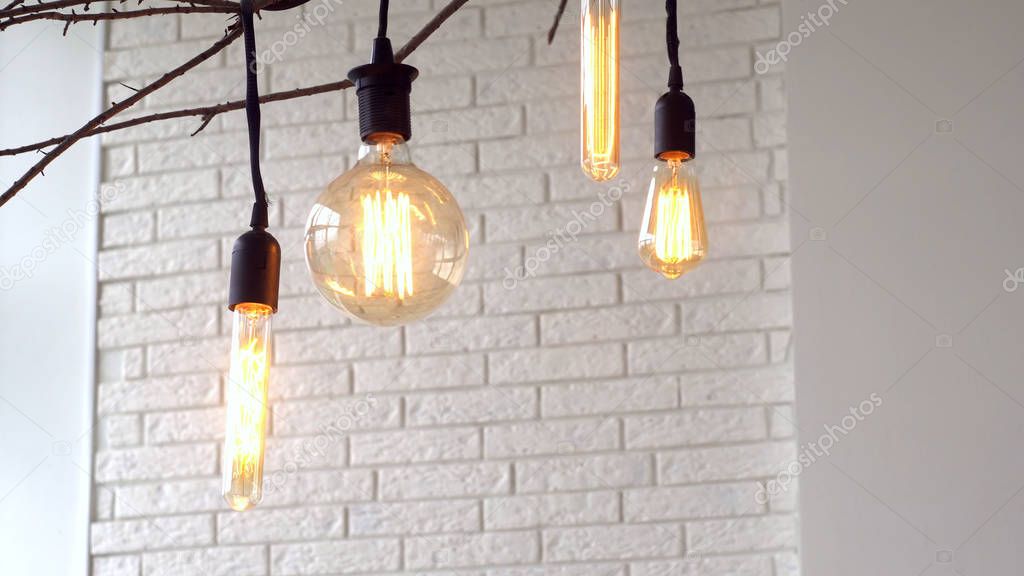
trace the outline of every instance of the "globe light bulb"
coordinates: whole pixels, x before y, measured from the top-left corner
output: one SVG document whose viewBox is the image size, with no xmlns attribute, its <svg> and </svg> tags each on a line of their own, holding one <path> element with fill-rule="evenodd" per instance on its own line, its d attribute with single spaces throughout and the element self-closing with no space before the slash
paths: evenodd
<svg viewBox="0 0 1024 576">
<path fill-rule="evenodd" d="M 361 147 L 357 164 L 330 184 L 317 200 L 308 217 L 305 239 L 306 262 L 314 284 L 327 301 L 352 317 L 367 323 L 383 326 L 401 325 L 427 316 L 445 301 L 462 279 L 468 254 L 469 238 L 463 214 L 451 193 L 436 179 L 413 164 L 405 140 L 395 133 L 377 133 L 369 136 Z"/>
<path fill-rule="evenodd" d="M 650 184 L 639 236 L 639 253 L 644 263 L 653 270 L 670 279 L 675 279 L 696 267 L 706 255 L 707 240 L 698 180 L 695 168 L 695 160 L 683 153 L 668 153 L 659 158 Z"/>
<path fill-rule="evenodd" d="M 234 306 L 230 370 L 227 385 L 226 433 L 223 450 L 222 477 L 222 494 L 232 510 L 244 511 L 259 503 L 262 497 L 268 375 L 270 360 L 271 317 L 273 310 L 269 305 L 254 303 L 241 303 Z"/>
<path fill-rule="evenodd" d="M 581 15 L 581 162 L 584 172 L 595 181 L 606 181 L 615 177 L 619 170 L 620 157 L 619 110 L 620 0 L 582 0 Z"/>
</svg>

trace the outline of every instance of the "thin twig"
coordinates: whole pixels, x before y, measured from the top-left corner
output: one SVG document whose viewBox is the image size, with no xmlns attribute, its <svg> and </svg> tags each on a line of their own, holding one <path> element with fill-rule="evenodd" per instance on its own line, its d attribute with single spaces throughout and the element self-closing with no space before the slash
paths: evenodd
<svg viewBox="0 0 1024 576">
<path fill-rule="evenodd" d="M 37 12 L 0 21 L 0 31 L 14 25 L 30 21 L 41 20 L 54 20 L 68 23 L 83 22 L 94 22 L 108 20 L 126 19 L 165 14 L 214 13 L 232 14 L 237 13 L 237 9 L 208 6 L 170 6 L 172 7 L 150 8 L 130 11 L 97 13 L 91 14 L 68 13 L 52 11 Z"/>
<path fill-rule="evenodd" d="M 465 4 L 469 0 L 453 0 L 443 8 L 403 46 L 395 53 L 395 58 L 399 63 L 406 58 L 414 51 L 453 14 Z"/>
<path fill-rule="evenodd" d="M 220 114 L 244 108 L 244 99 L 216 105 L 156 113 L 97 127 L 88 131 L 84 136 L 87 137 L 120 130 L 152 122 L 188 117 L 199 116 L 203 119 L 200 127 L 191 134 L 196 134 L 208 125 L 213 118 Z M 259 99 L 261 104 L 287 100 L 331 92 L 344 90 L 353 86 L 349 79 L 308 87 L 261 95 Z M 11 149 L 0 150 L 0 156 L 11 156 L 42 149 L 61 143 L 68 136 L 61 136 Z"/>
<path fill-rule="evenodd" d="M 232 8 L 237 12 L 240 4 L 226 0 L 173 0 L 177 2 L 190 5 L 207 6 L 216 6 L 228 8 Z M 140 5 L 143 0 L 139 0 Z M 125 0 L 117 0 L 121 2 Z"/>
<path fill-rule="evenodd" d="M 87 5 L 97 1 L 105 1 L 103 0 L 59 0 L 51 2 L 41 2 L 37 4 L 22 6 L 20 2 L 13 2 L 0 11 L 0 17 L 5 17 L 18 16 L 23 14 L 54 10 L 81 5 Z"/>
<path fill-rule="evenodd" d="M 45 156 L 16 181 L 0 197 L 0 206 L 4 205 L 38 175 L 58 156 L 78 141 L 88 136 L 90 131 L 100 126 L 109 119 L 143 99 L 181 75 L 217 54 L 241 35 L 241 27 L 236 23 L 229 27 L 224 36 L 208 48 L 185 63 L 166 73 L 158 79 L 90 120 L 75 132 L 63 138 L 55 148 L 47 152 Z"/>
<path fill-rule="evenodd" d="M 221 104 L 152 114 L 102 126 L 95 126 L 87 131 L 82 137 L 87 137 L 132 127 L 151 122 L 187 117 L 200 116 L 203 124 L 192 134 L 198 133 L 216 116 L 223 113 L 244 108 L 244 100 L 237 100 Z M 454 13 L 469 0 L 452 0 L 403 46 L 395 54 L 396 61 L 401 62 L 413 52 Z M 352 83 L 347 80 L 262 95 L 259 100 L 261 104 L 287 100 L 342 90 L 352 87 Z M 62 136 L 15 148 L 0 150 L 0 156 L 9 156 L 42 149 L 61 143 L 70 136 Z"/>
<path fill-rule="evenodd" d="M 87 9 L 90 4 L 109 2 L 124 3 L 124 0 L 58 0 L 23 6 L 20 6 L 21 2 L 17 0 L 0 11 L 0 18 L 19 16 L 26 14 L 49 11 L 55 11 L 60 9 L 78 6 L 83 6 Z M 229 9 L 235 14 L 239 8 L 237 3 L 226 0 L 175 0 L 190 5 L 218 7 Z"/>
<path fill-rule="evenodd" d="M 215 115 L 203 115 L 202 121 L 197 129 L 190 133 L 190 136 L 195 136 L 200 132 L 214 119 Z"/>
<path fill-rule="evenodd" d="M 567 4 L 567 0 L 561 0 L 551 27 L 549 30 L 547 37 L 547 41 L 549 45 L 552 43 L 558 29 L 562 17 L 565 11 Z"/>
</svg>

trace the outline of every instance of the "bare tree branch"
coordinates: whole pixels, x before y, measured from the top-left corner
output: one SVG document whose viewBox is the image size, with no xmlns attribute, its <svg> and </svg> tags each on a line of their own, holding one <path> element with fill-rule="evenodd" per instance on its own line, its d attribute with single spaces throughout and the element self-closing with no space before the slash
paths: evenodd
<svg viewBox="0 0 1024 576">
<path fill-rule="evenodd" d="M 5 18 L 40 12 L 53 11 L 82 5 L 84 11 L 88 11 L 90 5 L 110 3 L 124 4 L 126 0 L 58 0 L 25 6 L 21 6 L 22 0 L 16 0 L 0 11 L 0 18 Z M 190 5 L 220 7 L 229 9 L 234 13 L 238 13 L 239 7 L 237 3 L 226 0 L 174 0 L 183 4 Z"/>
<path fill-rule="evenodd" d="M 202 124 L 192 135 L 198 134 L 213 118 L 222 113 L 243 109 L 245 105 L 245 100 L 237 100 L 221 104 L 156 113 L 96 127 L 88 131 L 83 137 L 93 136 L 124 129 L 152 122 L 180 118 L 198 116 L 202 118 Z M 344 90 L 353 86 L 350 81 L 345 80 L 308 87 L 261 95 L 259 101 L 263 104 L 331 92 Z M 11 156 L 43 149 L 63 142 L 69 136 L 61 136 L 15 148 L 0 150 L 0 156 Z"/>
<path fill-rule="evenodd" d="M 11 17 L 26 14 L 66 8 L 77 6 L 84 6 L 87 8 L 90 4 L 114 1 L 120 0 L 59 0 L 51 2 L 39 2 L 41 3 L 25 6 L 21 5 L 23 0 L 13 2 L 0 11 L 0 17 Z"/>
<path fill-rule="evenodd" d="M 67 13 L 55 11 L 47 11 L 37 12 L 0 21 L 0 31 L 17 24 L 38 20 L 50 20 L 63 21 L 69 23 L 124 19 L 165 14 L 212 13 L 232 14 L 237 13 L 237 8 L 209 6 L 173 6 L 169 7 L 150 8 L 120 12 L 116 11 L 87 14 L 73 12 Z"/>
<path fill-rule="evenodd" d="M 31 168 L 0 196 L 0 206 L 4 205 L 45 169 L 54 159 L 81 139 L 150 122 L 198 115 L 203 121 L 193 134 L 198 133 L 215 117 L 221 113 L 244 108 L 245 100 L 238 100 L 216 105 L 152 114 L 111 124 L 104 124 L 109 120 L 222 50 L 241 35 L 241 27 L 236 23 L 230 26 L 224 36 L 209 48 L 184 64 L 165 74 L 152 83 L 136 91 L 128 98 L 115 104 L 71 134 L 15 148 L 0 151 L 0 156 L 9 156 L 56 146 L 51 150 L 43 152 L 44 157 Z M 456 11 L 466 4 L 469 0 L 451 0 L 404 45 L 395 54 L 395 59 L 400 62 L 411 54 Z M 262 104 L 347 89 L 353 85 L 350 81 L 345 80 L 298 89 L 268 94 L 259 98 Z M 261 3 L 265 6 L 272 4 L 275 0 L 269 0 Z M 61 0 L 73 2 L 78 0 Z"/>
<path fill-rule="evenodd" d="M 39 174 L 58 156 L 80 140 L 88 136 L 88 132 L 100 126 L 107 120 L 136 103 L 221 51 L 241 35 L 241 26 L 236 22 L 230 26 L 224 36 L 210 47 L 180 66 L 168 72 L 152 83 L 134 93 L 124 100 L 115 104 L 89 121 L 75 132 L 64 137 L 58 145 L 34 165 L 7 190 L 0 197 L 0 207 L 5 204 L 27 185 L 29 181 Z"/>
<path fill-rule="evenodd" d="M 549 30 L 547 37 L 547 41 L 549 45 L 552 43 L 558 29 L 562 17 L 565 11 L 567 4 L 567 0 L 561 0 L 551 27 Z"/>
<path fill-rule="evenodd" d="M 197 133 L 217 115 L 230 111 L 243 109 L 245 104 L 243 99 L 220 104 L 151 114 L 111 124 L 96 126 L 87 131 L 82 137 L 87 137 L 132 127 L 151 122 L 178 118 L 200 116 L 204 122 L 193 134 Z M 396 61 L 401 62 L 413 52 L 454 13 L 469 0 L 452 0 L 403 46 L 395 54 Z M 342 90 L 352 87 L 352 83 L 346 80 L 262 95 L 259 99 L 260 103 L 269 103 Z M 11 156 L 42 149 L 61 143 L 71 135 L 66 135 L 14 148 L 0 150 L 0 156 Z"/>
<path fill-rule="evenodd" d="M 395 53 L 396 60 L 400 62 L 406 58 L 414 51 L 453 14 L 465 4 L 469 0 L 452 0 L 443 8 L 426 24 L 403 46 Z"/>
</svg>

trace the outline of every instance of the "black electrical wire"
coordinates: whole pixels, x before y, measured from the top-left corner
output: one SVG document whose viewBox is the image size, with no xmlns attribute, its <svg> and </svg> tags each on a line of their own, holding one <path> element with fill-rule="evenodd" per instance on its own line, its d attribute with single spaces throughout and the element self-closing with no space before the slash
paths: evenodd
<svg viewBox="0 0 1024 576">
<path fill-rule="evenodd" d="M 696 113 L 693 101 L 683 90 L 683 75 L 679 60 L 679 41 L 677 29 L 677 0 L 666 0 L 665 6 L 667 14 L 666 31 L 666 40 L 670 69 L 668 84 L 669 91 L 661 95 L 655 105 L 654 116 L 655 120 L 654 141 L 655 157 L 665 159 L 668 152 L 687 161 L 696 157 Z"/>
<path fill-rule="evenodd" d="M 669 61 L 672 66 L 679 66 L 678 52 L 679 46 L 679 40 L 677 30 L 677 4 L 676 0 L 666 0 L 667 24 L 666 36 Z"/>
<path fill-rule="evenodd" d="M 380 0 L 379 11 L 379 24 L 377 36 L 379 38 L 383 38 L 387 36 L 389 0 Z"/>
<path fill-rule="evenodd" d="M 259 159 L 260 151 L 260 116 L 254 24 L 253 18 L 254 12 L 253 0 L 241 0 L 240 5 L 244 39 L 246 74 L 246 102 L 245 106 L 247 119 L 251 176 L 255 199 L 250 226 L 255 229 L 265 229 L 269 226 L 268 201 L 262 178 Z"/>
<path fill-rule="evenodd" d="M 666 38 L 668 57 L 671 66 L 668 87 L 674 90 L 682 90 L 683 86 L 683 79 L 682 70 L 679 61 L 679 40 L 677 28 L 677 0 L 666 0 L 666 10 L 667 14 L 666 29 Z"/>
</svg>

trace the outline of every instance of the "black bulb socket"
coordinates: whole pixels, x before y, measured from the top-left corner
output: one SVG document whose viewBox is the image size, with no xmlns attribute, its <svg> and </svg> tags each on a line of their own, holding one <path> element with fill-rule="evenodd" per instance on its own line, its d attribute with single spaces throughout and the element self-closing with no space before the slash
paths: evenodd
<svg viewBox="0 0 1024 576">
<path fill-rule="evenodd" d="M 268 306 L 276 313 L 278 306 L 281 257 L 281 249 L 277 240 L 265 229 L 255 228 L 236 238 L 232 251 L 228 308 L 233 311 L 237 305 L 245 303 L 262 304 Z"/>
<path fill-rule="evenodd" d="M 355 86 L 358 99 L 360 135 L 363 141 L 367 141 L 371 135 L 379 133 L 397 134 L 407 141 L 411 139 L 411 111 L 410 98 L 412 81 L 418 76 L 418 71 L 415 67 L 395 62 L 391 44 L 389 38 L 375 38 L 370 63 L 351 69 L 348 74 L 348 78 Z"/>
<path fill-rule="evenodd" d="M 691 159 L 696 157 L 696 139 L 697 123 L 694 103 L 688 95 L 679 88 L 673 87 L 659 98 L 655 107 L 655 128 L 654 149 L 656 158 L 663 158 L 666 154 L 675 153 L 680 153 Z"/>
</svg>

